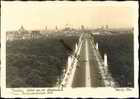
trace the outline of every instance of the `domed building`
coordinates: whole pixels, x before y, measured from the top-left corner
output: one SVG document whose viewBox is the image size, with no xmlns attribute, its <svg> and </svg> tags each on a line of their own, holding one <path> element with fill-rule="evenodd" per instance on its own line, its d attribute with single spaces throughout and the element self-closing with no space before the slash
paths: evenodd
<svg viewBox="0 0 140 99">
<path fill-rule="evenodd" d="M 26 39 L 31 38 L 31 33 L 30 33 L 22 26 L 18 29 L 18 33 L 16 38 L 21 39 Z"/>
</svg>

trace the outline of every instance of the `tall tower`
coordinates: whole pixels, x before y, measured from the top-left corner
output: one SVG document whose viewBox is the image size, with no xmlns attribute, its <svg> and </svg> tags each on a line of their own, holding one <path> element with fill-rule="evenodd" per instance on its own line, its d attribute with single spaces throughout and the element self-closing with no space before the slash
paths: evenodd
<svg viewBox="0 0 140 99">
<path fill-rule="evenodd" d="M 108 26 L 107 24 L 105 28 L 106 28 L 106 29 L 107 31 L 109 27 Z"/>
<path fill-rule="evenodd" d="M 81 24 L 81 30 L 84 30 L 85 29 L 83 24 L 82 26 Z"/>
<path fill-rule="evenodd" d="M 69 30 L 70 29 L 69 24 L 66 24 L 65 26 L 65 30 Z"/>
<path fill-rule="evenodd" d="M 47 31 L 47 26 L 45 26 L 45 30 Z"/>
<path fill-rule="evenodd" d="M 56 30 L 58 30 L 58 27 L 56 25 Z"/>
</svg>

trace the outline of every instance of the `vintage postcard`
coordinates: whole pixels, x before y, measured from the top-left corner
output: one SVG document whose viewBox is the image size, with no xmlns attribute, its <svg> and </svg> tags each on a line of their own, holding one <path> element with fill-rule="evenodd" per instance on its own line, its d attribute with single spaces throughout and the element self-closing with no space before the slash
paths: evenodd
<svg viewBox="0 0 140 99">
<path fill-rule="evenodd" d="M 65 97 L 81 97 L 104 98 L 114 97 L 119 98 L 138 97 L 138 70 L 139 72 L 138 49 L 138 2 L 134 1 L 133 2 L 125 1 L 120 2 L 114 1 L 107 1 L 103 2 L 95 1 L 88 1 L 84 2 L 78 1 L 74 2 L 66 1 L 55 1 L 31 2 L 33 1 L 25 2 L 16 1 L 12 2 L 2 1 L 1 10 L 1 96 L 5 98 L 19 97 L 22 98 L 28 98 Z"/>
</svg>

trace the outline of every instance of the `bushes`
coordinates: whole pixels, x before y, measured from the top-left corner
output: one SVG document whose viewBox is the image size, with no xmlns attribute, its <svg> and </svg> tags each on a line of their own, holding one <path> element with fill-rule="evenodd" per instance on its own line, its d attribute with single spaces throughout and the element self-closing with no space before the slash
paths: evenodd
<svg viewBox="0 0 140 99">
<path fill-rule="evenodd" d="M 109 69 L 112 75 L 117 82 L 119 82 L 120 86 L 123 87 L 133 87 L 134 85 L 134 65 L 133 58 L 134 60 L 133 53 L 133 34 L 120 34 L 116 35 L 109 35 L 95 36 L 95 41 L 99 43 L 99 49 L 103 58 L 103 56 L 104 53 L 107 53 L 108 57 Z"/>
<path fill-rule="evenodd" d="M 7 77 L 6 82 L 7 87 L 51 87 L 55 85 L 59 76 L 62 75 L 62 71 L 65 66 L 66 66 L 68 54 L 69 54 L 62 44 L 59 41 L 59 39 L 63 39 L 70 47 L 73 47 L 78 38 L 79 37 L 56 37 L 52 38 L 44 38 L 33 40 L 18 40 L 10 42 L 7 42 L 7 57 L 6 55 L 7 60 L 6 73 Z"/>
</svg>

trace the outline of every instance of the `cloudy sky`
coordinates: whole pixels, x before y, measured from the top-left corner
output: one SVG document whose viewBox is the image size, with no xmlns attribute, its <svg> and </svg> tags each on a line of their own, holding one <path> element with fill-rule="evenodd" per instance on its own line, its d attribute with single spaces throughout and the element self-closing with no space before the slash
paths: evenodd
<svg viewBox="0 0 140 99">
<path fill-rule="evenodd" d="M 79 28 L 81 26 L 79 25 L 84 25 L 90 28 L 95 28 L 101 26 L 99 25 L 104 25 L 108 24 L 110 28 L 111 27 L 118 27 L 116 28 L 123 27 L 132 27 L 135 21 L 133 20 L 136 18 L 135 13 L 137 10 L 135 6 L 136 4 L 129 3 L 125 3 L 117 2 L 112 4 L 108 2 L 103 3 L 99 2 L 50 2 L 3 2 L 2 5 L 2 17 L 3 27 L 7 30 L 16 30 L 22 25 L 27 29 L 42 29 L 46 26 L 51 29 L 55 28 L 57 24 L 58 28 L 62 28 L 66 25 L 64 24 L 69 24 L 73 27 L 75 28 Z"/>
</svg>

